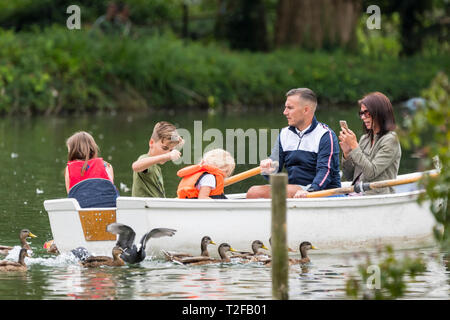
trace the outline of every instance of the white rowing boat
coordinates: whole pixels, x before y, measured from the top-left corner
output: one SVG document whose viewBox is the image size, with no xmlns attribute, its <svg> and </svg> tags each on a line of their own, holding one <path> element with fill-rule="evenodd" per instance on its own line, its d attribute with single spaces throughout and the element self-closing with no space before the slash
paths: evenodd
<svg viewBox="0 0 450 320">
<path fill-rule="evenodd" d="M 149 255 L 160 255 L 160 249 L 172 251 L 182 251 L 196 254 L 200 254 L 200 239 L 207 234 L 217 243 L 227 242 L 234 248 L 240 250 L 249 250 L 251 241 L 259 239 L 268 245 L 271 231 L 271 199 L 245 199 L 245 194 L 232 194 L 225 200 L 213 200 L 158 198 L 118 197 L 116 208 L 80 208 L 77 201 L 71 198 L 48 200 L 44 201 L 44 206 L 47 211 L 54 240 L 60 252 L 67 252 L 79 246 L 86 247 L 90 252 L 101 255 L 110 255 L 117 236 L 106 231 L 106 225 L 113 222 L 118 222 L 128 225 L 136 231 L 136 242 L 149 230 L 159 227 L 177 229 L 175 236 L 150 240 L 146 250 Z M 396 187 L 398 193 L 385 195 L 299 199 L 287 199 L 287 235 L 289 247 L 297 249 L 301 241 L 309 241 L 323 250 L 336 249 L 366 249 L 376 245 L 391 244 L 397 247 L 407 247 L 428 244 L 432 241 L 432 229 L 436 222 L 430 210 L 428 201 L 418 204 L 417 199 L 424 190 L 417 190 L 416 183 Z M 209 249 L 213 256 L 218 250 Z"/>
</svg>

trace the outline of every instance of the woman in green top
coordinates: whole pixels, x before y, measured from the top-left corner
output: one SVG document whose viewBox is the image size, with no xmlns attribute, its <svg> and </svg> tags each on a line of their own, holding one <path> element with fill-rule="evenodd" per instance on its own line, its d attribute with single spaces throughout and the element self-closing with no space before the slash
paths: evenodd
<svg viewBox="0 0 450 320">
<path fill-rule="evenodd" d="M 352 179 L 352 185 L 360 181 L 367 182 L 371 182 L 397 178 L 401 155 L 401 147 L 397 136 L 394 131 L 396 127 L 392 104 L 388 98 L 383 94 L 379 92 L 373 92 L 363 97 L 358 103 L 360 108 L 359 115 L 362 121 L 364 134 L 358 144 L 356 136 L 350 129 L 343 128 L 339 135 L 340 145 L 343 152 L 342 167 L 344 177 L 348 180 Z M 393 188 L 381 188 L 366 192 L 366 194 L 371 194 L 394 193 Z"/>
</svg>

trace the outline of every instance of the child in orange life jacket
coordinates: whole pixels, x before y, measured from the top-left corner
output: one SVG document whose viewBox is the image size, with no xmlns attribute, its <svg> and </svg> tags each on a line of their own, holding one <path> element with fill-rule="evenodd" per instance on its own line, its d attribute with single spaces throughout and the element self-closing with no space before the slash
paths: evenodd
<svg viewBox="0 0 450 320">
<path fill-rule="evenodd" d="M 182 178 L 179 184 L 177 192 L 178 198 L 218 199 L 226 199 L 224 192 L 224 178 L 230 176 L 235 167 L 235 162 L 230 153 L 222 149 L 214 149 L 204 154 L 203 158 L 199 164 L 186 167 L 178 171 L 177 175 Z"/>
<path fill-rule="evenodd" d="M 77 184 L 82 181 L 96 178 L 109 180 L 113 184 L 114 177 L 113 168 L 109 163 L 98 157 L 99 149 L 94 139 L 88 132 L 81 131 L 74 134 L 67 139 L 66 143 L 68 150 L 68 162 L 65 171 L 65 182 L 67 194 Z"/>
</svg>

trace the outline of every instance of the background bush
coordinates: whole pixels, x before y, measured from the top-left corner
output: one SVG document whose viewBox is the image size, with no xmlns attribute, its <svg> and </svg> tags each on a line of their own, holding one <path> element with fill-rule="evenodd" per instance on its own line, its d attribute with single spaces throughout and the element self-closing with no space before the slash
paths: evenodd
<svg viewBox="0 0 450 320">
<path fill-rule="evenodd" d="M 69 30 L 63 27 L 54 26 L 20 33 L 0 29 L 0 113 L 48 114 L 66 112 L 80 112 L 110 109 L 141 110 L 151 108 L 182 108 L 187 106 L 216 107 L 247 105 L 279 107 L 284 101 L 284 93 L 292 87 L 309 87 L 316 91 L 322 103 L 353 103 L 364 94 L 371 91 L 382 91 L 394 101 L 400 101 L 419 95 L 439 70 L 449 70 L 450 60 L 449 55 L 419 55 L 401 58 L 376 58 L 337 51 L 332 54 L 320 51 L 308 52 L 291 49 L 282 49 L 267 53 L 252 53 L 244 51 L 230 51 L 216 44 L 203 44 L 181 40 L 170 34 L 158 35 L 133 35 L 129 37 L 110 36 L 82 30 Z"/>
</svg>

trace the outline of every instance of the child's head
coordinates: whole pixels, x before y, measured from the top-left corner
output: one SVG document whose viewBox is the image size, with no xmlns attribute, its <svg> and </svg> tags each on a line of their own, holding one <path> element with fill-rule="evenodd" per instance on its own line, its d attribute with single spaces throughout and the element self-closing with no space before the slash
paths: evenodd
<svg viewBox="0 0 450 320">
<path fill-rule="evenodd" d="M 98 157 L 99 149 L 93 137 L 89 133 L 82 131 L 79 132 L 77 132 L 67 139 L 66 143 L 68 150 L 68 161 L 77 160 L 84 160 L 86 161 Z"/>
<path fill-rule="evenodd" d="M 201 164 L 214 166 L 218 168 L 225 173 L 227 177 L 231 175 L 235 167 L 235 163 L 234 159 L 229 152 L 222 149 L 214 149 L 205 153 L 201 161 Z"/>
<path fill-rule="evenodd" d="M 150 148 L 150 152 L 152 156 L 163 154 L 169 152 L 183 142 L 183 139 L 179 135 L 177 131 L 175 126 L 170 123 L 165 121 L 162 121 L 157 123 L 154 127 L 152 135 L 149 144 Z"/>
</svg>

